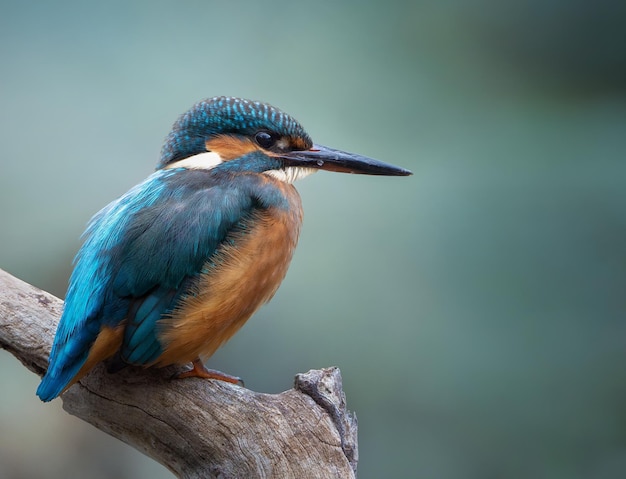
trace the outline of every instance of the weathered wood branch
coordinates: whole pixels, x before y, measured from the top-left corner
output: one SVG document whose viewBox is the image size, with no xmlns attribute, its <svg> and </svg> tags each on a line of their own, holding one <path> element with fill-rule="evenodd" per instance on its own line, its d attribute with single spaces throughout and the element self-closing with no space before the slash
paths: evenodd
<svg viewBox="0 0 626 479">
<path fill-rule="evenodd" d="M 161 463 L 179 477 L 248 477 L 347 478 L 356 476 L 357 452 L 357 418 L 347 410 L 339 370 L 335 367 L 296 375 L 295 388 L 276 395 L 257 393 L 244 388 L 216 381 L 195 379 L 170 380 L 175 368 L 149 369 L 128 368 L 118 374 L 109 374 L 102 364 L 62 396 L 65 410 L 141 451 Z M 0 270 L 0 347 L 9 351 L 29 369 L 41 376 L 47 367 L 47 359 L 62 306 L 62 301 Z"/>
</svg>

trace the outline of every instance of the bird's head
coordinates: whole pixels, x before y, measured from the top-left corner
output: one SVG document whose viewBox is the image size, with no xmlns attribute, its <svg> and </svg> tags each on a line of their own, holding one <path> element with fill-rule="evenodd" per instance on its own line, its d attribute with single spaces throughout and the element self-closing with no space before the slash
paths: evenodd
<svg viewBox="0 0 626 479">
<path fill-rule="evenodd" d="M 158 169 L 170 168 L 209 169 L 228 162 L 232 170 L 267 172 L 289 182 L 320 169 L 340 172 L 375 175 L 400 176 L 411 175 L 410 171 L 366 157 L 314 144 L 304 129 L 295 119 L 269 104 L 232 97 L 215 97 L 198 103 L 180 117 L 174 125 L 164 144 Z"/>
</svg>

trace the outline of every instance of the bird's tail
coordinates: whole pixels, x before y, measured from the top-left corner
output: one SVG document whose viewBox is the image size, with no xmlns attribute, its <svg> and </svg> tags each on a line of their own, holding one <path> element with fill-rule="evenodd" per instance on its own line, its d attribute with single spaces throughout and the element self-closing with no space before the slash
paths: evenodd
<svg viewBox="0 0 626 479">
<path fill-rule="evenodd" d="M 70 384 L 70 382 L 75 375 L 70 372 L 68 375 L 65 370 L 58 374 L 46 374 L 43 378 L 37 390 L 36 394 L 42 401 L 47 402 L 53 400 L 63 392 Z"/>
<path fill-rule="evenodd" d="M 51 401 L 80 378 L 79 373 L 85 364 L 91 349 L 98 335 L 98 331 L 92 331 L 88 328 L 84 328 L 80 334 L 65 334 L 61 331 L 57 331 L 50 356 L 48 369 L 36 391 L 37 396 L 44 402 Z"/>
<path fill-rule="evenodd" d="M 69 367 L 49 367 L 48 371 L 44 376 L 36 391 L 37 396 L 43 401 L 46 402 L 53 400 L 58 396 L 75 381 L 72 381 L 79 371 L 84 361 L 80 362 Z"/>
</svg>

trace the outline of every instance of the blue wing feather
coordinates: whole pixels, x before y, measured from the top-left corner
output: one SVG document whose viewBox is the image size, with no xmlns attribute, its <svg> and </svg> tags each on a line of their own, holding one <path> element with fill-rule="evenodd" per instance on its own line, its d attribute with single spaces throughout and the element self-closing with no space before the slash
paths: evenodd
<svg viewBox="0 0 626 479">
<path fill-rule="evenodd" d="M 93 217 L 83 235 L 84 243 L 74 260 L 75 266 L 66 296 L 63 313 L 59 323 L 50 356 L 48 370 L 37 390 L 37 395 L 44 401 L 50 400 L 58 395 L 78 372 L 86 360 L 91 346 L 95 340 L 103 325 L 117 325 L 123 320 L 127 311 L 128 301 L 121 298 L 114 298 L 108 289 L 115 265 L 110 260 L 111 253 L 123 239 L 133 213 L 136 209 L 152 206 L 166 188 L 166 179 L 172 172 L 157 172 L 118 199 L 104 208 Z"/>
<path fill-rule="evenodd" d="M 149 294 L 135 301 L 129 312 L 121 353 L 121 357 L 125 362 L 138 365 L 153 363 L 161 353 L 161 346 L 158 340 L 155 325 L 162 315 L 172 304 L 178 290 L 159 287 Z"/>
<path fill-rule="evenodd" d="M 157 336 L 157 322 L 163 315 L 174 308 L 180 298 L 189 293 L 190 287 L 228 234 L 242 224 L 254 209 L 280 205 L 286 199 L 257 175 L 234 175 L 228 170 L 237 160 L 226 163 L 224 170 L 159 170 L 94 216 L 84 235 L 84 243 L 76 257 L 64 308 L 50 356 L 49 368 L 36 393 L 44 402 L 53 399 L 70 383 L 87 359 L 90 349 L 103 326 L 115 327 L 126 320 L 126 328 L 120 353 L 123 360 L 131 364 L 146 365 L 155 361 L 162 352 Z"/>
</svg>

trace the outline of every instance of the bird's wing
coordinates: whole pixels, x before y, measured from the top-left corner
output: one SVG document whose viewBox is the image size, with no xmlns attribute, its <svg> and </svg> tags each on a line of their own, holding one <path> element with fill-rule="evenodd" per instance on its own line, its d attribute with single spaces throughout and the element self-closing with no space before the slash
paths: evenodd
<svg viewBox="0 0 626 479">
<path fill-rule="evenodd" d="M 187 191 L 183 198 L 173 195 L 157 207 L 143 209 L 134 216 L 133 225 L 137 231 L 113 259 L 113 263 L 121 265 L 112 282 L 113 302 L 129 300 L 130 305 L 121 352 L 122 359 L 130 364 L 145 365 L 153 363 L 163 351 L 157 337 L 157 321 L 174 308 L 180 298 L 190 293 L 197 277 L 205 269 L 218 248 L 232 233 L 241 229 L 256 207 L 252 197 L 232 183 L 225 187 L 218 183 L 194 192 Z"/>
<path fill-rule="evenodd" d="M 99 212 L 92 220 L 85 233 L 85 241 L 76 258 L 64 309 L 52 349 L 48 371 L 37 392 L 42 399 L 56 397 L 79 371 L 87 359 L 91 348 L 104 327 L 114 328 L 127 319 L 121 353 L 124 360 L 134 364 L 150 364 L 161 352 L 156 336 L 156 322 L 166 312 L 171 309 L 181 295 L 185 294 L 193 277 L 199 274 L 228 234 L 244 222 L 258 205 L 243 184 L 240 189 L 231 183 L 227 188 L 204 172 L 184 173 L 184 181 L 171 171 L 159 171 Z"/>
</svg>

